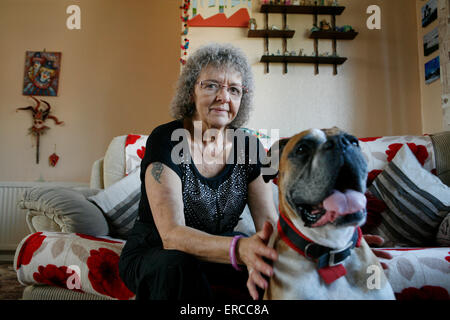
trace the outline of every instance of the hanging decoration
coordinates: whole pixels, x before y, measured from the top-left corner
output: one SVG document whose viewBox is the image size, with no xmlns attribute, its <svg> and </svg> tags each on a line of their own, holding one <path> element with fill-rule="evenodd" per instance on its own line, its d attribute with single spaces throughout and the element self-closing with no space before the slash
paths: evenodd
<svg viewBox="0 0 450 320">
<path fill-rule="evenodd" d="M 189 46 L 189 39 L 187 38 L 186 37 L 188 33 L 188 24 L 189 16 L 188 12 L 190 7 L 190 0 L 184 0 L 184 2 L 183 6 L 180 6 L 180 10 L 181 9 L 183 14 L 180 17 L 183 22 L 185 28 L 181 34 L 184 38 L 182 43 L 181 44 L 181 50 L 183 50 L 183 55 L 180 59 L 180 62 L 184 65 L 186 62 L 185 56 L 187 55 L 187 51 Z"/>
<path fill-rule="evenodd" d="M 16 112 L 20 110 L 27 110 L 31 111 L 33 119 L 33 126 L 29 128 L 29 134 L 30 134 L 36 137 L 36 163 L 39 164 L 39 156 L 40 136 L 51 128 L 45 125 L 45 121 L 48 119 L 52 119 L 56 125 L 61 125 L 65 122 L 59 120 L 54 116 L 50 114 L 51 110 L 51 106 L 47 101 L 39 99 L 39 100 L 32 96 L 30 96 L 36 103 L 35 107 L 31 106 L 17 108 Z M 45 106 L 41 106 L 41 102 L 45 104 Z"/>
<path fill-rule="evenodd" d="M 53 167 L 55 167 L 59 159 L 59 157 L 56 153 L 56 145 L 55 143 L 54 153 L 49 156 L 49 165 Z"/>
</svg>

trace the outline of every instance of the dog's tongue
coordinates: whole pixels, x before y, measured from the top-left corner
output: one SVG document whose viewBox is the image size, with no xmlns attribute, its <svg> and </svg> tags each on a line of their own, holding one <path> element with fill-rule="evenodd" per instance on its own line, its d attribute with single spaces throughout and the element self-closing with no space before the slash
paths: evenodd
<svg viewBox="0 0 450 320">
<path fill-rule="evenodd" d="M 311 227 L 316 227 L 321 226 L 329 222 L 333 222 L 340 216 L 341 216 L 357 212 L 365 208 L 366 206 L 367 200 L 364 194 L 360 192 L 353 190 L 347 190 L 343 193 L 334 189 L 334 192 L 327 198 L 323 202 L 323 207 L 327 212 Z"/>
</svg>

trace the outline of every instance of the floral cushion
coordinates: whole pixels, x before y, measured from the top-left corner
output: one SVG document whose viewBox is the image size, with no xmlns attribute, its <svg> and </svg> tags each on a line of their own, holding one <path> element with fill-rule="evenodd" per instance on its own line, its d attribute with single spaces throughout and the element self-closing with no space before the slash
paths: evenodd
<svg viewBox="0 0 450 320">
<path fill-rule="evenodd" d="M 398 300 L 416 300 L 420 299 L 437 300 L 449 300 L 450 286 L 450 248 L 447 247 L 443 248 L 401 248 L 381 249 L 390 253 L 394 259 L 379 259 L 388 265 L 388 269 L 384 271 L 391 285 Z"/>
<path fill-rule="evenodd" d="M 369 173 L 368 184 L 369 184 L 375 179 L 377 175 L 383 171 L 386 164 L 392 160 L 403 145 L 407 144 L 418 160 L 424 169 L 435 174 L 436 169 L 434 151 L 432 140 L 429 136 L 387 136 L 384 137 L 360 138 L 360 146 L 364 156 L 367 161 Z"/>
<path fill-rule="evenodd" d="M 14 264 L 19 282 L 24 285 L 40 284 L 54 286 L 93 294 L 121 300 L 134 299 L 134 294 L 128 290 L 121 280 L 118 273 L 118 260 L 125 241 L 108 238 L 100 238 L 72 233 L 44 232 L 38 232 L 25 237 L 17 248 Z M 385 272 L 398 300 L 424 299 L 449 299 L 450 285 L 450 248 L 392 248 L 390 249 L 380 249 L 393 254 L 393 260 L 380 259 L 389 266 Z"/>
<path fill-rule="evenodd" d="M 140 167 L 141 161 L 145 154 L 146 146 L 146 142 L 149 135 L 141 135 L 129 134 L 126 139 L 125 146 L 125 161 L 126 175 L 132 172 L 138 167 Z"/>
<path fill-rule="evenodd" d="M 107 297 L 114 299 L 125 300 L 132 299 L 135 295 L 124 284 L 119 276 L 118 263 L 120 254 L 125 242 L 110 238 L 99 238 L 76 233 L 42 232 L 38 232 L 28 236 L 22 240 L 17 249 L 14 261 L 14 267 L 17 273 L 18 281 L 24 285 L 40 284 L 54 286 Z"/>
</svg>

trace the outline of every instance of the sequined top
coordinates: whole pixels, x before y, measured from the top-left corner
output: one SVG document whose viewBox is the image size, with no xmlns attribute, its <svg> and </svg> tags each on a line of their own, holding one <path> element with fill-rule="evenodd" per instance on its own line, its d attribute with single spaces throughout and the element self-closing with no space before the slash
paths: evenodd
<svg viewBox="0 0 450 320">
<path fill-rule="evenodd" d="M 261 163 L 258 156 L 249 156 L 252 150 L 259 152 L 264 149 L 257 138 L 238 129 L 234 132 L 239 133 L 238 137 L 244 137 L 245 143 L 238 143 L 235 135 L 232 151 L 223 170 L 216 177 L 208 178 L 202 176 L 192 161 L 186 137 L 175 134 L 179 138 L 172 141 L 172 134 L 177 129 L 183 129 L 183 122 L 179 119 L 155 128 L 147 140 L 145 155 L 141 163 L 141 198 L 139 208 L 139 221 L 149 224 L 153 230 L 152 239 L 157 242 L 161 241 L 153 219 L 146 192 L 145 183 L 145 173 L 148 166 L 153 162 L 161 162 L 174 171 L 181 178 L 185 220 L 186 225 L 205 232 L 218 235 L 231 232 L 237 224 L 247 202 L 248 184 L 259 176 L 261 171 Z M 253 142 L 257 147 L 253 149 L 249 147 Z"/>
</svg>

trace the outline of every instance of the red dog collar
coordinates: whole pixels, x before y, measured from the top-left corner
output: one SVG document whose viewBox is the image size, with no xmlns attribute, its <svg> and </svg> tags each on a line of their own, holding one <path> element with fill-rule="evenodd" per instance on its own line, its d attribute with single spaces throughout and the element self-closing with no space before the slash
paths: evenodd
<svg viewBox="0 0 450 320">
<path fill-rule="evenodd" d="M 318 270 L 319 274 L 328 285 L 346 274 L 346 269 L 341 263 L 351 255 L 351 250 L 355 247 L 359 247 L 361 242 L 362 234 L 360 227 L 355 228 L 355 232 L 350 242 L 345 248 L 337 250 L 317 244 L 301 233 L 284 214 L 280 207 L 280 217 L 277 226 L 278 232 L 282 240 L 291 248 L 306 258 L 317 262 Z"/>
</svg>

